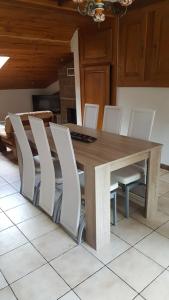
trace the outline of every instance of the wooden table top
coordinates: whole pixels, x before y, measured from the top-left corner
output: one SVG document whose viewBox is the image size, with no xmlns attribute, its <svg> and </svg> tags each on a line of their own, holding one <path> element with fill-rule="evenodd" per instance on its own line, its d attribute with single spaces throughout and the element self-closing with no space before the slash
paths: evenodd
<svg viewBox="0 0 169 300">
<path fill-rule="evenodd" d="M 85 166 L 89 165 L 96 166 L 119 160 L 125 157 L 130 157 L 133 155 L 144 152 L 149 151 L 153 148 L 157 147 L 161 147 L 162 145 L 157 143 L 131 138 L 125 136 L 108 133 L 100 130 L 95 130 L 87 128 L 73 124 L 66 124 L 65 126 L 69 127 L 70 130 L 89 135 L 97 138 L 96 142 L 90 143 L 85 143 L 80 141 L 72 140 L 75 153 L 76 161 Z M 50 146 L 52 151 L 56 152 L 50 129 L 47 127 L 46 129 Z M 31 131 L 27 131 L 27 135 L 30 142 L 34 143 L 33 137 Z"/>
</svg>

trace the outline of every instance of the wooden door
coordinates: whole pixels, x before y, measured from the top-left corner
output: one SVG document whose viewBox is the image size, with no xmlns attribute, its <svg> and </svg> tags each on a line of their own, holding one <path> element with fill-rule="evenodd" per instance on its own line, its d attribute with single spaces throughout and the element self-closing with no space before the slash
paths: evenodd
<svg viewBox="0 0 169 300">
<path fill-rule="evenodd" d="M 99 104 L 100 110 L 99 108 L 99 113 L 98 128 L 102 127 L 103 114 L 104 110 L 104 106 L 109 104 L 110 102 L 110 65 L 101 65 L 99 66 L 90 66 L 82 67 L 81 71 L 82 93 L 82 111 L 83 113 L 84 104 L 86 103 Z"/>
<path fill-rule="evenodd" d="M 159 86 L 169 86 L 169 8 L 166 4 L 166 6 L 156 8 L 156 10 L 150 12 L 149 18 L 148 47 L 148 51 L 146 69 L 146 79 L 151 81 Z"/>
<path fill-rule="evenodd" d="M 120 19 L 120 23 L 119 46 L 119 76 L 118 80 L 120 85 L 135 85 L 139 84 L 144 81 L 145 56 L 146 44 L 146 40 L 147 34 L 146 36 L 147 26 L 147 14 L 143 11 L 134 11 L 127 14 L 127 15 Z"/>
</svg>

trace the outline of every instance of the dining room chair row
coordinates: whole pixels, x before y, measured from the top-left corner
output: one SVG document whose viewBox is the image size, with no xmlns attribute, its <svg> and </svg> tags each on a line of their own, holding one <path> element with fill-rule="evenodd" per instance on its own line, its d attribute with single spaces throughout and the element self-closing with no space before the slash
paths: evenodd
<svg viewBox="0 0 169 300">
<path fill-rule="evenodd" d="M 137 164 L 122 168 L 112 173 L 114 180 L 118 182 L 124 192 L 125 196 L 125 215 L 128 219 L 129 215 L 129 194 L 130 190 L 141 184 L 142 185 L 146 184 L 147 166 L 146 161 L 142 161 Z M 128 137 L 145 140 L 150 140 L 151 135 L 155 117 L 155 111 L 150 109 L 132 109 L 130 116 L 128 131 Z M 122 108 L 117 106 L 104 106 L 104 112 L 102 130 L 116 134 L 120 134 L 121 130 L 122 118 Z M 92 125 L 94 130 L 94 125 L 97 129 L 97 120 L 99 109 L 99 105 L 85 103 L 84 118 L 86 117 L 86 109 L 88 112 L 88 121 L 85 119 L 82 125 L 88 127 Z M 91 117 L 91 121 L 89 121 L 90 116 Z M 94 121 L 92 124 L 92 117 Z M 137 139 L 135 142 L 138 143 Z M 90 109 L 92 111 L 89 113 Z"/>
<path fill-rule="evenodd" d="M 119 134 L 120 134 L 122 117 L 122 110 L 120 107 L 116 106 L 110 106 L 106 105 L 104 108 L 104 112 L 102 129 L 108 132 Z M 97 128 L 99 112 L 99 105 L 86 103 L 84 109 L 83 122 L 83 126 L 86 127 L 93 129 L 95 129 Z"/>
<path fill-rule="evenodd" d="M 20 165 L 21 181 L 21 194 L 28 199 L 35 205 L 40 207 L 45 212 L 52 217 L 54 222 L 60 223 L 73 238 L 79 243 L 81 242 L 82 234 L 85 227 L 85 210 L 82 204 L 81 187 L 84 191 L 84 186 L 85 182 L 84 177 L 84 172 L 77 169 L 76 161 L 69 129 L 67 127 L 50 123 L 50 128 L 48 134 L 52 135 L 57 152 L 58 158 L 52 156 L 47 134 L 42 120 L 34 117 L 29 117 L 30 125 L 38 153 L 38 157 L 33 156 L 30 144 L 23 126 L 20 117 L 14 114 L 9 114 L 10 119 L 13 126 L 16 138 L 18 153 L 21 159 Z M 118 187 L 117 182 L 114 182 L 112 177 L 110 189 L 110 197 L 112 201 L 114 214 L 113 223 L 116 223 L 116 191 Z"/>
</svg>

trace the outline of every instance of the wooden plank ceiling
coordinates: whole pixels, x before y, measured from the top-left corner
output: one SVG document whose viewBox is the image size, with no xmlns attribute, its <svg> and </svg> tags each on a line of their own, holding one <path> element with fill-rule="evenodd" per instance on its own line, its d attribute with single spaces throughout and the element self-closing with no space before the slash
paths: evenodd
<svg viewBox="0 0 169 300">
<path fill-rule="evenodd" d="M 0 71 L 0 89 L 35 88 L 45 88 L 50 84 L 57 80 L 57 70 L 60 59 L 66 56 L 70 51 L 70 41 L 74 31 L 78 28 L 83 28 L 88 26 L 92 27 L 97 25 L 93 23 L 92 19 L 88 17 L 84 17 L 78 14 L 72 0 L 0 0 L 0 55 L 9 56 L 9 60 Z M 141 3 L 152 2 L 157 0 L 135 0 L 135 7 Z M 105 24 L 109 22 L 107 17 Z"/>
<path fill-rule="evenodd" d="M 16 0 L 4 1 L 0 1 L 0 55 L 9 56 L 9 60 L 0 71 L 0 89 L 34 88 L 45 88 L 50 84 L 57 80 L 57 69 L 60 59 L 70 53 L 70 41 L 73 34 L 77 28 L 86 26 L 92 20 L 80 16 L 75 10 L 71 8 L 72 3 L 65 8 L 59 6 L 55 0 L 27 0 L 14 1 Z"/>
</svg>

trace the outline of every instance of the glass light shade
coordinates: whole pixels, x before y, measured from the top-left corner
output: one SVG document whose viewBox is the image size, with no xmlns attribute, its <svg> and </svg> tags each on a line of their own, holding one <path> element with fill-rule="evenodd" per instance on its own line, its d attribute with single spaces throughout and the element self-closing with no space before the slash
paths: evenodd
<svg viewBox="0 0 169 300">
<path fill-rule="evenodd" d="M 85 0 L 73 0 L 73 2 L 79 4 L 77 3 L 81 3 Z"/>
<path fill-rule="evenodd" d="M 133 0 L 119 0 L 119 3 L 123 6 L 128 6 L 132 4 L 133 2 Z"/>
<path fill-rule="evenodd" d="M 95 14 L 93 18 L 94 21 L 100 23 L 104 21 L 105 21 L 105 14 L 103 13 L 99 13 L 101 14 Z"/>
</svg>

